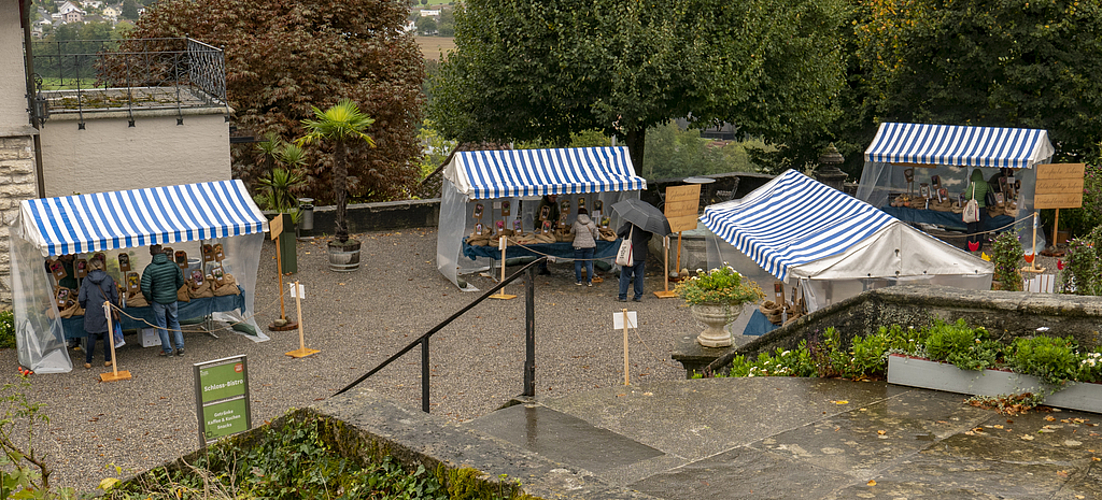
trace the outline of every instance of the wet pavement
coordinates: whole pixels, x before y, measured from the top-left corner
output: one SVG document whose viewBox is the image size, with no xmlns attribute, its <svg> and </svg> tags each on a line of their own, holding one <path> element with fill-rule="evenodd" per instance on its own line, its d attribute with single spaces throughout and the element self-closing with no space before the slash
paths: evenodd
<svg viewBox="0 0 1102 500">
<path fill-rule="evenodd" d="M 1042 410 L 1011 416 L 966 405 L 962 395 L 890 385 L 886 383 L 776 377 L 672 381 L 626 387 L 614 387 L 508 407 L 461 425 L 534 453 L 604 483 L 664 499 L 846 499 L 987 498 L 1102 499 L 1102 428 L 1102 416 L 1070 411 Z"/>
</svg>

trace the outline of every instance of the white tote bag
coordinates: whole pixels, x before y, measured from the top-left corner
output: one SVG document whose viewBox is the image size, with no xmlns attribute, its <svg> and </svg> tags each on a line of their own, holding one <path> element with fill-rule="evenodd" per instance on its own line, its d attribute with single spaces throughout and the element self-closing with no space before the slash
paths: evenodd
<svg viewBox="0 0 1102 500">
<path fill-rule="evenodd" d="M 632 267 L 634 263 L 633 258 L 632 237 L 634 226 L 629 231 L 629 236 L 622 242 L 617 254 L 615 261 L 616 264 L 622 267 Z"/>
<path fill-rule="evenodd" d="M 975 185 L 973 182 L 973 189 L 972 191 L 973 199 L 968 200 L 963 208 L 962 218 L 964 223 L 973 223 L 978 222 L 980 218 L 978 202 L 974 199 L 975 195 Z"/>
</svg>

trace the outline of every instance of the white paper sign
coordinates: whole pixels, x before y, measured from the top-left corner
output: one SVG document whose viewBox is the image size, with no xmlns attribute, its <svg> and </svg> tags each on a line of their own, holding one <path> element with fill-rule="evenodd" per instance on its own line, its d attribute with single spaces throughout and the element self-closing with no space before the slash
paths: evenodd
<svg viewBox="0 0 1102 500">
<path fill-rule="evenodd" d="M 502 203 L 499 201 L 494 201 L 493 204 L 493 209 L 497 210 L 501 210 L 502 206 Z"/>
<path fill-rule="evenodd" d="M 294 283 L 288 284 L 290 290 L 291 298 L 296 298 L 300 293 L 302 299 L 306 299 L 305 289 L 305 285 L 301 284 L 298 285 L 298 294 L 296 294 L 296 288 Z"/>
<path fill-rule="evenodd" d="M 624 312 L 616 312 L 614 315 L 614 330 L 622 330 L 624 327 Z M 628 328 L 637 328 L 637 313 L 634 311 L 627 312 Z"/>
<path fill-rule="evenodd" d="M 505 251 L 507 246 L 507 238 L 505 237 L 500 237 L 499 240 L 499 250 L 501 251 Z"/>
</svg>

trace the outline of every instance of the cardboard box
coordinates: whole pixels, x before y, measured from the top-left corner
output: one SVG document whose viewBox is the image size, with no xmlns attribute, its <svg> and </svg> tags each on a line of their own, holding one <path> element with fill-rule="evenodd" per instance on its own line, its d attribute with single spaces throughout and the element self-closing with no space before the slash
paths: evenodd
<svg viewBox="0 0 1102 500">
<path fill-rule="evenodd" d="M 141 328 L 142 347 L 146 347 L 161 346 L 161 341 L 159 337 L 154 328 Z"/>
</svg>

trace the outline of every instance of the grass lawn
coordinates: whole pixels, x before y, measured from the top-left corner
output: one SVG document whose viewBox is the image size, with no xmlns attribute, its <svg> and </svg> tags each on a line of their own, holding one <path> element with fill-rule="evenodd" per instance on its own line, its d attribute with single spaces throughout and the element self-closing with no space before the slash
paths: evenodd
<svg viewBox="0 0 1102 500">
<path fill-rule="evenodd" d="M 425 59 L 434 60 L 439 60 L 442 53 L 446 54 L 451 51 L 455 50 L 454 37 L 430 37 L 416 36 L 415 38 Z"/>
</svg>

